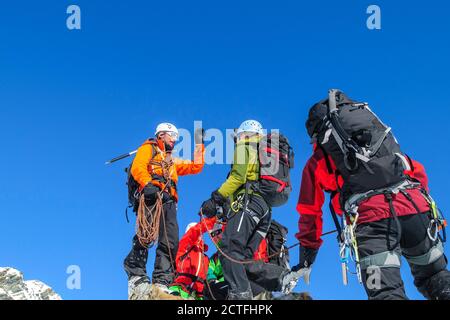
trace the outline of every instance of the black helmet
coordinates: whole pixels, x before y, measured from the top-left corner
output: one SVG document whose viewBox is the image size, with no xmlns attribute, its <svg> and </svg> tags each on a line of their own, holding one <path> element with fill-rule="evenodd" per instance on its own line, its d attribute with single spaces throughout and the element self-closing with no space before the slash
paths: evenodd
<svg viewBox="0 0 450 320">
<path fill-rule="evenodd" d="M 324 125 L 328 114 L 329 107 L 328 102 L 328 98 L 317 103 L 310 109 L 308 119 L 306 123 L 306 127 L 308 134 L 311 138 L 315 135 L 313 134 L 320 132 Z M 350 99 L 341 91 L 337 89 L 336 96 L 336 102 L 338 107 L 341 105 L 354 103 L 354 101 Z"/>
</svg>

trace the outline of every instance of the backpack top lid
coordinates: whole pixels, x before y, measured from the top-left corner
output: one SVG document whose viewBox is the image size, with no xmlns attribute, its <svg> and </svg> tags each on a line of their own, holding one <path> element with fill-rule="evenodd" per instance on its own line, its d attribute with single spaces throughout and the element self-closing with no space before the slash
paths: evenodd
<svg viewBox="0 0 450 320">
<path fill-rule="evenodd" d="M 328 116 L 329 112 L 329 99 L 327 98 L 313 105 L 310 109 L 308 118 L 306 122 L 306 127 L 309 137 L 313 138 L 316 133 L 320 132 Z M 338 107 L 342 105 L 356 103 L 355 101 L 349 98 L 346 94 L 339 90 L 336 90 L 336 106 Z"/>
</svg>

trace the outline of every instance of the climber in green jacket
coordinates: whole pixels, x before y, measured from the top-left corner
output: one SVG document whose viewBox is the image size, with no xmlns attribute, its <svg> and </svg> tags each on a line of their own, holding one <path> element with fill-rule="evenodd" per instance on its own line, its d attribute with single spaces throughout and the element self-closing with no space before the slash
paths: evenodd
<svg viewBox="0 0 450 320">
<path fill-rule="evenodd" d="M 251 260 L 261 241 L 265 238 L 270 225 L 271 217 L 271 208 L 266 202 L 251 186 L 252 182 L 257 182 L 259 177 L 258 144 L 264 136 L 262 125 L 254 120 L 249 120 L 242 123 L 238 130 L 233 165 L 229 176 L 225 182 L 217 191 L 213 192 L 211 198 L 203 203 L 202 212 L 206 217 L 215 215 L 218 208 L 222 208 L 227 217 L 227 226 L 223 234 L 221 250 L 224 254 L 220 253 L 219 258 L 223 267 L 224 277 L 229 286 L 228 300 L 251 300 L 253 296 L 249 280 L 243 264 L 236 261 Z"/>
</svg>

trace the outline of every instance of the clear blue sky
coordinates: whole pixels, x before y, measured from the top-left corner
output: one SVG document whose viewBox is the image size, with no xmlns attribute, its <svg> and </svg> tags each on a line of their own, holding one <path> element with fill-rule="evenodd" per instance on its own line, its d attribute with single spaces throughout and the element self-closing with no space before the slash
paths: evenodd
<svg viewBox="0 0 450 320">
<path fill-rule="evenodd" d="M 448 145 L 450 106 L 449 86 L 450 26 L 448 20 L 449 4 L 444 1 L 374 1 L 382 8 L 382 31 L 369 31 L 366 27 L 366 8 L 373 2 L 365 1 L 189 1 L 15 1 L 2 4 L 0 10 L 0 202 L 1 206 L 0 265 L 18 268 L 30 279 L 39 279 L 49 284 L 66 299 L 127 299 L 127 280 L 121 264 L 129 250 L 135 224 L 125 222 L 126 190 L 124 169 L 128 160 L 109 167 L 104 165 L 105 160 L 139 146 L 159 122 L 168 121 L 192 130 L 194 120 L 203 120 L 206 128 L 232 129 L 248 118 L 258 119 L 268 128 L 280 128 L 291 140 L 296 152 L 297 166 L 293 172 L 294 190 L 291 200 L 285 207 L 274 210 L 274 217 L 290 228 L 289 242 L 294 243 L 298 216 L 295 210 L 302 168 L 311 152 L 304 126 L 308 108 L 332 87 L 338 87 L 357 99 L 369 101 L 381 118 L 392 126 L 404 150 L 427 167 L 433 194 L 444 211 L 448 211 L 449 151 Z M 327 237 L 314 268 L 311 286 L 299 285 L 298 290 L 308 290 L 317 299 L 365 299 L 364 291 L 352 277 L 350 286 L 343 288 L 335 236 Z M 201 203 L 224 179 L 229 166 L 207 166 L 201 175 L 180 179 L 179 229 L 197 218 L 196 213 Z M 66 7 L 74 2 L 82 9 L 82 31 L 69 31 L 66 27 Z M 69 291 L 66 287 L 66 267 L 79 264 L 82 271 L 82 290 Z M 403 271 L 407 292 L 411 298 L 419 298 L 406 265 Z M 334 229 L 329 214 L 325 210 L 325 231 Z M 298 255 L 295 249 L 291 257 L 296 264 Z"/>
</svg>

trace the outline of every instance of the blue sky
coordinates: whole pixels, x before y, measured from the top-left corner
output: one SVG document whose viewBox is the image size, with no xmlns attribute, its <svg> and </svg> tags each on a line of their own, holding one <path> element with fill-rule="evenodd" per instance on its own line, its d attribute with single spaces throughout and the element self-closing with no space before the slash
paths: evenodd
<svg viewBox="0 0 450 320">
<path fill-rule="evenodd" d="M 356 99 L 368 101 L 383 120 L 391 125 L 404 150 L 427 167 L 433 194 L 445 213 L 450 206 L 446 189 L 450 176 L 448 168 L 448 147 L 450 104 L 449 88 L 450 56 L 448 13 L 450 5 L 445 2 L 375 1 L 382 9 L 382 30 L 372 32 L 366 28 L 366 8 L 373 3 L 368 1 L 203 1 L 74 1 L 16 1 L 2 4 L 0 12 L 0 198 L 1 207 L 0 266 L 11 266 L 20 269 L 28 279 L 39 279 L 49 284 L 66 299 L 127 299 L 127 284 L 121 263 L 129 250 L 135 224 L 125 222 L 126 191 L 124 170 L 129 160 L 108 167 L 103 164 L 109 158 L 136 148 L 150 135 L 159 122 L 168 121 L 192 131 L 194 120 L 202 120 L 205 128 L 232 129 L 244 120 L 255 117 L 267 128 L 279 128 L 290 138 L 295 149 L 297 166 L 293 172 L 294 192 L 288 205 L 274 210 L 274 217 L 290 228 L 289 242 L 294 243 L 298 216 L 295 210 L 302 168 L 311 152 L 304 126 L 309 106 L 325 96 L 330 87 L 340 88 Z M 298 290 L 308 290 L 317 299 L 366 299 L 363 290 L 352 277 L 349 287 L 343 287 L 335 237 L 327 237 L 314 268 L 311 286 L 299 285 Z M 224 180 L 229 166 L 206 166 L 201 175 L 180 179 L 179 230 L 195 219 L 199 206 Z M 80 5 L 82 13 L 82 30 L 70 31 L 66 28 L 66 8 L 71 4 Z M 82 272 L 82 290 L 66 289 L 66 267 L 79 264 Z M 419 298 L 406 265 L 402 270 L 408 295 L 412 298 Z M 325 231 L 334 229 L 329 214 L 324 210 Z M 299 257 L 295 249 L 291 254 L 294 263 Z"/>
</svg>

